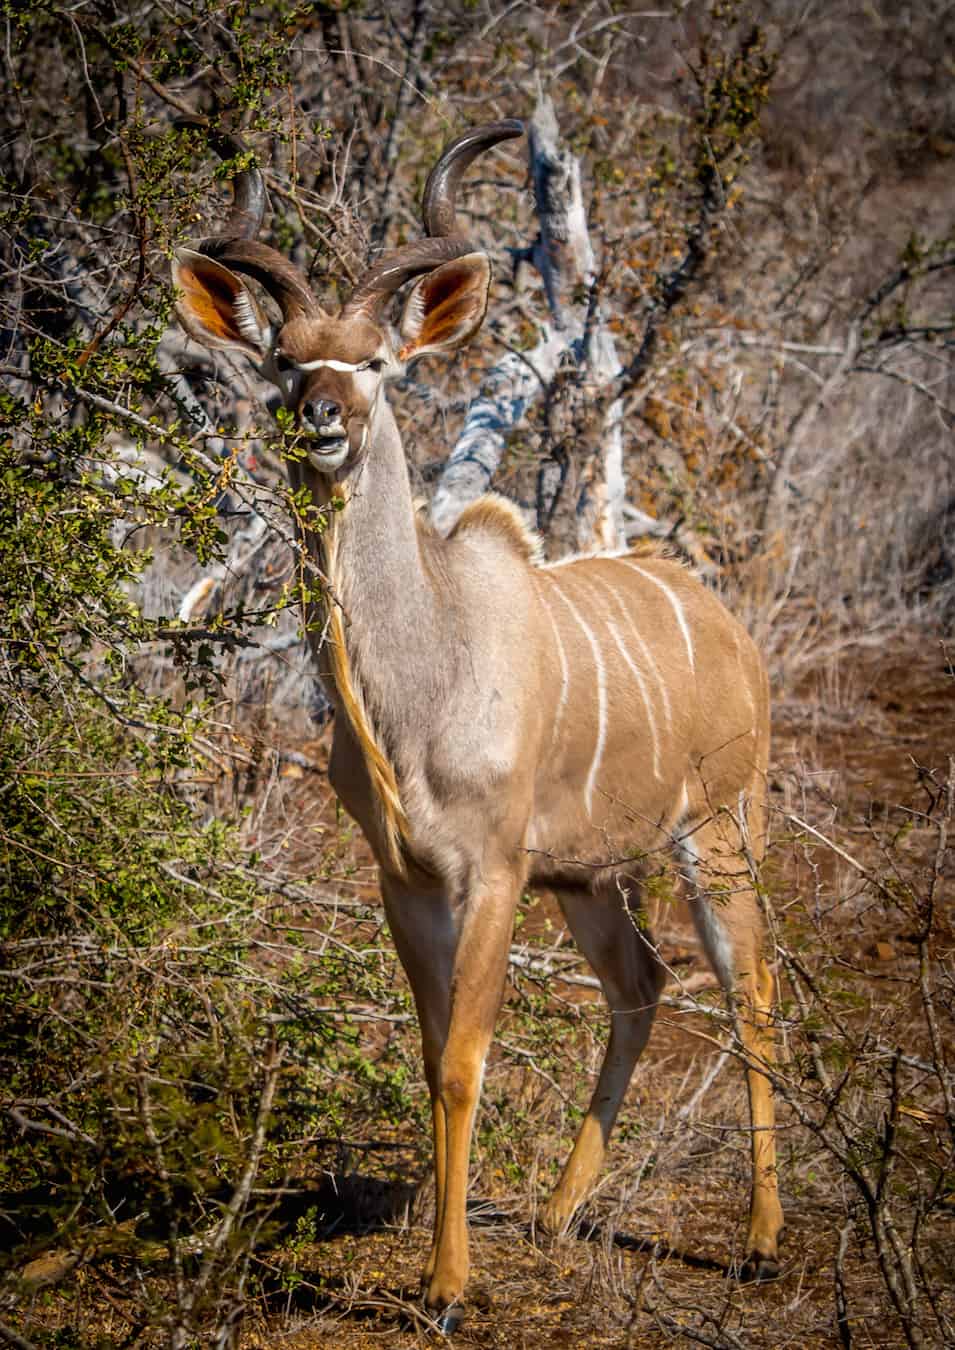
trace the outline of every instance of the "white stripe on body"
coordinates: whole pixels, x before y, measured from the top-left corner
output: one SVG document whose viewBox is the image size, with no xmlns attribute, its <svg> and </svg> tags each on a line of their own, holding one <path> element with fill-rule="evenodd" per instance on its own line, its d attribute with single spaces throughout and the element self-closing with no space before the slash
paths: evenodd
<svg viewBox="0 0 955 1350">
<path fill-rule="evenodd" d="M 699 857 L 693 838 L 693 830 L 683 831 L 688 819 L 689 801 L 685 778 L 681 783 L 679 802 L 671 830 L 671 841 L 677 860 L 681 867 L 682 874 L 690 886 L 695 888 L 697 883 L 697 874 L 696 867 Z"/>
<path fill-rule="evenodd" d="M 733 634 L 738 666 L 740 671 L 741 683 L 752 718 L 754 728 L 757 720 L 755 703 L 749 681 L 746 677 L 739 634 L 734 626 Z"/>
<path fill-rule="evenodd" d="M 690 670 L 695 674 L 695 669 L 693 647 L 691 637 L 682 605 L 669 586 L 632 560 L 625 558 L 620 558 L 623 565 L 630 567 L 661 590 L 666 597 L 674 612 L 685 643 Z"/>
<path fill-rule="evenodd" d="M 661 780 L 660 765 L 660 750 L 659 739 L 652 706 L 643 674 L 635 664 L 626 648 L 615 623 L 605 615 L 605 623 L 623 659 L 635 680 L 645 707 L 651 737 L 653 757 L 653 772 L 657 780 Z M 578 577 L 578 585 L 584 586 L 582 580 Z M 605 594 L 601 588 L 600 594 Z"/>
<path fill-rule="evenodd" d="M 660 691 L 663 713 L 667 731 L 672 731 L 672 713 L 669 693 L 666 681 L 663 677 L 651 649 L 641 636 L 627 607 L 613 586 L 606 582 L 606 592 L 615 602 L 621 614 L 626 621 L 633 639 L 639 650 L 639 655 L 656 681 Z"/>
<path fill-rule="evenodd" d="M 605 745 L 607 725 L 607 705 L 606 668 L 593 632 L 576 607 L 555 582 L 555 590 L 583 631 L 590 645 L 593 656 L 597 678 L 597 698 L 598 726 L 594 753 L 585 786 L 585 802 L 588 814 L 592 816 L 592 804 L 593 792 Z"/>
<path fill-rule="evenodd" d="M 550 747 L 554 745 L 566 705 L 569 691 L 569 669 L 565 651 L 558 626 L 549 606 L 544 589 L 538 586 L 537 590 L 539 598 L 542 602 L 552 630 L 557 648 L 561 672 L 561 690 L 551 734 Z"/>
</svg>

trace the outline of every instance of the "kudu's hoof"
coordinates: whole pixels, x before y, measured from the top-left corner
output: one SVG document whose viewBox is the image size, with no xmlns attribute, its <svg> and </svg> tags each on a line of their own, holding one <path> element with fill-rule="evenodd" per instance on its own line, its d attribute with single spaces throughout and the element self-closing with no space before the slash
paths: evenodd
<svg viewBox="0 0 955 1350">
<path fill-rule="evenodd" d="M 464 1309 L 461 1303 L 453 1303 L 441 1311 L 433 1313 L 436 1330 L 445 1336 L 452 1336 L 464 1320 Z"/>
<path fill-rule="evenodd" d="M 738 1269 L 738 1278 L 741 1283 L 761 1283 L 774 1281 L 780 1277 L 780 1263 L 776 1257 L 764 1255 L 754 1250 Z"/>
</svg>

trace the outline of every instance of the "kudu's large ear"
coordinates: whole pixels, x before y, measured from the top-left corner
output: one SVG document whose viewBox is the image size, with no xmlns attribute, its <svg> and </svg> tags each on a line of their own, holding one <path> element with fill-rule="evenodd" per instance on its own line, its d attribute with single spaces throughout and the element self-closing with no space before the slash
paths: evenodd
<svg viewBox="0 0 955 1350">
<path fill-rule="evenodd" d="M 237 348 L 256 361 L 263 360 L 270 343 L 269 327 L 250 291 L 239 277 L 224 265 L 193 250 L 184 248 L 176 251 L 172 265 L 172 280 L 180 294 L 175 305 L 179 321 L 190 336 L 207 346 L 218 348 Z"/>
<path fill-rule="evenodd" d="M 466 342 L 478 331 L 486 312 L 491 273 L 489 263 L 484 253 L 472 252 L 439 266 L 416 282 L 406 301 L 399 328 L 404 343 L 398 357 L 404 360 L 431 352 L 451 352 Z"/>
</svg>

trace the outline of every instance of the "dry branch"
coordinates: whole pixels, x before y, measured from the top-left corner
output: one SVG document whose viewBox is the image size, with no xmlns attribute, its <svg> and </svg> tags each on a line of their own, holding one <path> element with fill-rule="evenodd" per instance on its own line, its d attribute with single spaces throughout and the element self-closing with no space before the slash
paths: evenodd
<svg viewBox="0 0 955 1350">
<path fill-rule="evenodd" d="M 472 402 L 461 432 L 439 478 L 432 506 L 432 521 L 440 531 L 447 534 L 466 505 L 488 489 L 506 447 L 509 434 L 522 422 L 531 403 L 549 392 L 563 359 L 569 358 L 587 384 L 600 389 L 621 371 L 614 341 L 604 325 L 596 300 L 597 268 L 586 220 L 579 161 L 562 143 L 552 99 L 541 94 L 529 130 L 529 157 L 540 236 L 522 255 L 541 275 L 550 317 L 541 327 L 541 341 L 527 353 L 510 352 L 484 379 L 479 396 Z M 600 448 L 592 450 L 584 463 L 577 507 L 577 548 L 615 548 L 623 543 L 624 480 L 622 463 L 621 404 L 615 400 L 606 414 Z"/>
</svg>

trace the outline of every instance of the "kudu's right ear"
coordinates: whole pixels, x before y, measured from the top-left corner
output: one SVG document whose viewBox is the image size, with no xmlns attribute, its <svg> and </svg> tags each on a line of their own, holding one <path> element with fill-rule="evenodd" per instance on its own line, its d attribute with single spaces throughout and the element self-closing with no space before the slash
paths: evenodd
<svg viewBox="0 0 955 1350">
<path fill-rule="evenodd" d="M 428 353 L 453 351 L 470 339 L 479 328 L 486 312 L 491 273 L 487 257 L 481 252 L 472 252 L 443 264 L 419 279 L 409 294 L 400 322 L 400 333 L 404 342 L 398 357 L 404 361 Z"/>
<path fill-rule="evenodd" d="M 197 341 L 212 348 L 237 348 L 257 362 L 264 358 L 270 345 L 269 326 L 250 291 L 235 273 L 220 263 L 191 249 L 181 248 L 175 253 L 172 265 L 172 280 L 180 294 L 176 304 L 178 318 L 186 332 Z"/>
</svg>

